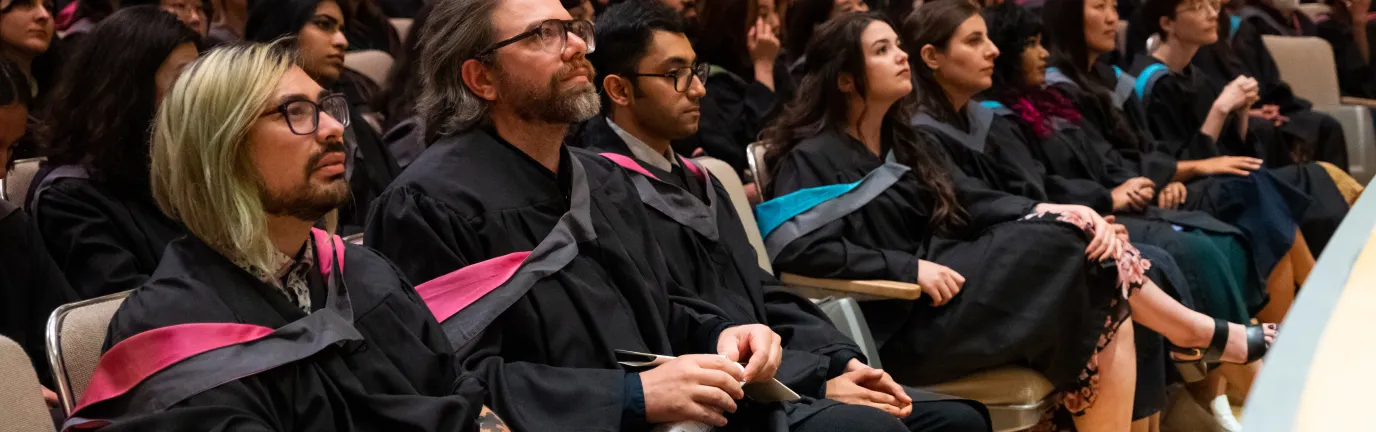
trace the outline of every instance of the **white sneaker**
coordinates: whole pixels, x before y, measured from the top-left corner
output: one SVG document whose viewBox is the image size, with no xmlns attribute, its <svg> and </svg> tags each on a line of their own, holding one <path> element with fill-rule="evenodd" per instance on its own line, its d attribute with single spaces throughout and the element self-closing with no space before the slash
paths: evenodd
<svg viewBox="0 0 1376 432">
<path fill-rule="evenodd" d="M 1229 399 L 1227 395 L 1220 395 L 1213 400 L 1211 410 L 1215 419 L 1224 430 L 1230 432 L 1242 432 L 1243 428 L 1241 424 L 1234 415 L 1232 409 Z"/>
</svg>

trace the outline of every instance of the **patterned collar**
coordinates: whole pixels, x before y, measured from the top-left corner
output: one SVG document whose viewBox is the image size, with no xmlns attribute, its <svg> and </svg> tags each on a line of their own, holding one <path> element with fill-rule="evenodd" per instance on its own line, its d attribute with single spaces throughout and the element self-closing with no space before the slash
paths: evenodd
<svg viewBox="0 0 1376 432">
<path fill-rule="evenodd" d="M 307 240 L 295 258 L 277 251 L 274 255 L 274 263 L 278 271 L 274 274 L 268 274 L 265 270 L 239 263 L 235 263 L 263 282 L 277 289 L 291 303 L 307 313 L 311 312 L 311 298 L 309 286 L 309 275 L 315 266 L 314 242 Z"/>
</svg>

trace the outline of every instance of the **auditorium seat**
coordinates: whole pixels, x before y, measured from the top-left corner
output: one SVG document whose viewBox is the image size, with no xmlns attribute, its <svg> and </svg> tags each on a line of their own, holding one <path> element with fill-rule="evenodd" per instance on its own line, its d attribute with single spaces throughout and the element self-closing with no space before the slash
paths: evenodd
<svg viewBox="0 0 1376 432">
<path fill-rule="evenodd" d="M 66 413 L 70 414 L 89 382 L 102 352 L 108 325 L 114 314 L 129 293 L 125 291 L 61 306 L 54 311 L 48 322 L 46 333 L 48 356 L 57 387 L 56 392 Z"/>
<path fill-rule="evenodd" d="M 390 54 L 379 50 L 364 50 L 345 53 L 345 67 L 357 72 L 371 80 L 381 88 L 385 88 L 388 73 L 394 61 Z"/>
<path fill-rule="evenodd" d="M 1325 40 L 1315 37 L 1293 37 L 1264 35 L 1263 40 L 1276 62 L 1283 81 L 1290 85 L 1296 95 L 1312 102 L 1314 110 L 1326 113 L 1334 117 L 1341 123 L 1347 143 L 1349 155 L 1349 173 L 1364 186 L 1376 173 L 1376 132 L 1373 127 L 1371 110 L 1376 107 L 1376 101 L 1341 96 L 1332 48 Z"/>
<path fill-rule="evenodd" d="M 1298 5 L 1299 10 L 1311 20 L 1317 22 L 1327 18 L 1326 17 L 1331 11 L 1331 7 L 1325 4 L 1319 3 L 1303 3 Z"/>
<path fill-rule="evenodd" d="M 1054 389 L 1051 383 L 1034 371 L 1019 367 L 1006 367 L 977 373 L 955 381 L 924 387 L 924 389 L 979 401 L 988 406 L 995 431 L 1014 431 L 1027 429 L 1036 425 L 1051 406 L 1050 396 Z M 892 281 L 868 281 L 820 279 L 785 273 L 780 275 L 781 281 L 796 293 L 811 298 L 837 297 L 855 301 L 901 299 L 914 301 L 922 294 L 919 285 Z M 752 210 L 736 172 L 726 163 L 710 158 L 698 158 L 699 163 L 709 170 L 723 185 L 740 215 L 744 229 L 762 262 L 767 257 Z M 822 307 L 837 327 L 853 338 L 876 367 L 880 367 L 878 360 L 878 349 L 869 332 L 858 306 L 847 308 L 844 302 L 831 307 Z M 749 163 L 758 185 L 768 184 L 768 172 L 763 160 L 763 146 L 756 142 L 747 148 Z M 763 262 L 762 267 L 770 271 L 773 267 Z"/>
<path fill-rule="evenodd" d="M 42 397 L 41 386 L 29 358 L 18 344 L 0 335 L 0 395 L 4 395 L 5 402 L 0 403 L 0 419 L 4 422 L 0 426 L 0 430 L 19 432 L 54 432 L 53 420 Z"/>
<path fill-rule="evenodd" d="M 21 208 L 25 205 L 29 188 L 36 175 L 43 158 L 30 158 L 16 161 L 13 169 L 10 170 L 5 178 L 0 180 L 0 198 L 5 200 Z"/>
</svg>

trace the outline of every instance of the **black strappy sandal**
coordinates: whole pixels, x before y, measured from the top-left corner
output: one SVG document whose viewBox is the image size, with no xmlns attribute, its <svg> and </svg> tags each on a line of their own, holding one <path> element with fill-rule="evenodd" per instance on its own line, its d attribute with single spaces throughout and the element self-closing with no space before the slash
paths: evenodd
<svg viewBox="0 0 1376 432">
<path fill-rule="evenodd" d="M 1182 377 L 1187 382 L 1198 382 L 1206 378 L 1209 366 L 1220 363 L 1227 344 L 1229 332 L 1229 322 L 1219 319 L 1215 319 L 1215 329 L 1209 346 L 1205 348 L 1189 348 L 1171 347 L 1171 357 Z M 1244 364 L 1251 363 L 1264 357 L 1270 346 L 1265 339 L 1265 328 L 1275 328 L 1275 324 L 1262 324 L 1260 325 L 1245 325 L 1245 331 L 1247 346 L 1247 360 Z"/>
</svg>

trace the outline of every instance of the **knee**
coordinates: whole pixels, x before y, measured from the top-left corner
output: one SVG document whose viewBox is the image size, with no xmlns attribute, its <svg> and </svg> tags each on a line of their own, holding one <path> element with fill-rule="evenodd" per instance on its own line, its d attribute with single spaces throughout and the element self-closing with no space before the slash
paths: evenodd
<svg viewBox="0 0 1376 432">
<path fill-rule="evenodd" d="M 909 422 L 909 430 L 916 431 L 947 432 L 987 432 L 992 430 L 992 426 L 982 406 L 978 406 L 976 402 L 945 401 L 914 404 L 913 418 L 924 414 L 928 416 L 928 421 L 914 422 Z"/>
<path fill-rule="evenodd" d="M 808 422 L 806 431 L 837 431 L 841 430 L 863 432 L 905 432 L 909 430 L 903 423 L 893 416 L 879 409 L 861 405 L 841 404 L 824 410 L 814 415 Z"/>
</svg>

